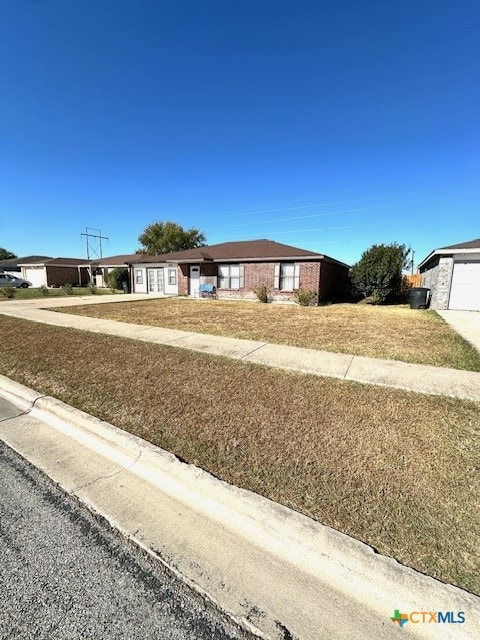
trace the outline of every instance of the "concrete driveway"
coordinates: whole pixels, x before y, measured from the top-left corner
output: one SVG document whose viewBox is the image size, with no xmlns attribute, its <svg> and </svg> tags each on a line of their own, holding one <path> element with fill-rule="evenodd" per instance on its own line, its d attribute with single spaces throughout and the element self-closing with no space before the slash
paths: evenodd
<svg viewBox="0 0 480 640">
<path fill-rule="evenodd" d="M 480 312 L 473 311 L 444 310 L 446 311 L 436 311 L 447 323 L 451 325 L 454 330 L 467 340 L 480 352 Z"/>
</svg>

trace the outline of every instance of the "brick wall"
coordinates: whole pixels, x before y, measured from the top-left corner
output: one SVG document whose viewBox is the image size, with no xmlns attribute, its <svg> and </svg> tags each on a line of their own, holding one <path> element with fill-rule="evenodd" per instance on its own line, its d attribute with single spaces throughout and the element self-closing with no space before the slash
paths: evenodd
<svg viewBox="0 0 480 640">
<path fill-rule="evenodd" d="M 267 287 L 271 292 L 271 296 L 274 301 L 289 301 L 294 299 L 293 292 L 279 291 L 279 289 L 274 289 L 275 267 L 275 263 L 249 263 L 245 265 L 245 287 L 243 292 L 237 292 L 237 297 L 241 297 L 247 299 L 257 300 L 257 296 L 254 292 L 255 287 L 263 285 Z"/>
<path fill-rule="evenodd" d="M 76 285 L 80 284 L 86 286 L 89 281 L 87 270 L 82 268 L 80 271 L 81 282 L 79 279 L 79 275 L 77 267 L 46 266 L 47 280 L 47 286 L 55 287 L 59 287 L 65 284 L 69 284 Z"/>
<path fill-rule="evenodd" d="M 178 274 L 178 291 L 179 295 L 188 295 L 189 291 L 188 290 L 189 268 L 188 263 L 179 265 L 177 270 Z"/>
<path fill-rule="evenodd" d="M 348 269 L 326 261 L 321 262 L 296 262 L 300 267 L 299 280 L 301 288 L 320 292 L 320 300 L 332 300 L 338 292 L 338 288 L 344 286 L 348 273 Z M 253 289 L 260 285 L 265 285 L 271 292 L 273 301 L 287 301 L 294 300 L 293 292 L 274 289 L 275 266 L 276 262 L 260 262 L 258 263 L 244 263 L 244 287 L 240 290 L 217 289 L 217 294 L 220 299 L 257 299 Z M 200 263 L 200 283 L 217 285 L 218 263 Z M 179 295 L 188 294 L 188 282 L 190 265 L 183 264 L 178 267 Z"/>
<path fill-rule="evenodd" d="M 300 288 L 308 290 L 318 291 L 319 289 L 320 280 L 321 266 L 319 262 L 315 262 L 311 263 L 300 263 Z"/>
<path fill-rule="evenodd" d="M 330 262 L 327 260 L 322 260 L 320 268 L 320 276 L 319 301 L 329 301 L 341 298 L 342 294 L 346 288 L 349 269 L 340 265 Z"/>
<path fill-rule="evenodd" d="M 271 291 L 272 299 L 276 301 L 289 301 L 294 300 L 293 292 L 274 289 L 275 265 L 280 263 L 268 262 L 263 263 L 246 263 L 244 266 L 244 288 L 241 290 L 218 290 L 218 297 L 226 299 L 257 299 L 253 289 L 260 285 L 264 285 Z M 295 263 L 300 265 L 300 286 L 303 288 L 318 291 L 319 285 L 320 264 L 315 262 L 307 263 Z"/>
<path fill-rule="evenodd" d="M 244 277 L 245 275 L 244 284 L 244 297 L 253 299 L 257 299 L 254 290 L 257 286 L 265 285 L 268 289 L 273 291 L 274 279 L 274 263 L 251 263 L 245 264 Z"/>
<path fill-rule="evenodd" d="M 210 284 L 217 288 L 217 272 L 218 268 L 217 264 L 213 263 L 202 263 L 200 266 L 200 284 Z"/>
</svg>

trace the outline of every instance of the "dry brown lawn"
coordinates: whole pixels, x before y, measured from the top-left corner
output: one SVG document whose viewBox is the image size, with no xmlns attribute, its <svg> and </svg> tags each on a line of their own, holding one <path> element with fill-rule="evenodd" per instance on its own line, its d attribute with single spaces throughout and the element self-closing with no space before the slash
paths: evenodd
<svg viewBox="0 0 480 640">
<path fill-rule="evenodd" d="M 38 324 L 1 316 L 0 372 L 47 394 L 52 395 L 150 441 L 236 485 L 258 492 L 361 540 L 405 564 L 480 594 L 480 572 L 478 548 L 480 529 L 479 488 L 479 412 L 476 404 L 275 370 L 178 349 Z"/>
<path fill-rule="evenodd" d="M 420 311 L 401 306 L 374 307 L 369 305 L 342 304 L 319 307 L 302 307 L 291 305 L 264 305 L 252 302 L 201 300 L 167 298 L 148 301 L 89 305 L 56 310 L 63 312 L 140 324 L 229 336 L 358 355 L 399 360 L 415 363 L 480 371 L 480 355 L 433 311 Z"/>
</svg>

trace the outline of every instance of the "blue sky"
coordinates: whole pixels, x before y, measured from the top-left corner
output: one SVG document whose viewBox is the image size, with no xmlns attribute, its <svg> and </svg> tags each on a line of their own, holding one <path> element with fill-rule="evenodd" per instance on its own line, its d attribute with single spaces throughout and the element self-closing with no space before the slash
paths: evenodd
<svg viewBox="0 0 480 640">
<path fill-rule="evenodd" d="M 110 240 L 104 244 L 104 255 L 135 252 L 139 235 L 148 223 L 168 219 L 204 230 L 208 242 L 266 238 L 321 252 L 352 264 L 373 243 L 402 242 L 416 250 L 416 263 L 436 247 L 480 237 L 479 132 L 480 5 L 475 1 L 289 1 L 75 0 L 1 0 L 0 15 L 0 245 L 18 254 L 85 257 L 84 227 L 99 228 Z"/>
</svg>

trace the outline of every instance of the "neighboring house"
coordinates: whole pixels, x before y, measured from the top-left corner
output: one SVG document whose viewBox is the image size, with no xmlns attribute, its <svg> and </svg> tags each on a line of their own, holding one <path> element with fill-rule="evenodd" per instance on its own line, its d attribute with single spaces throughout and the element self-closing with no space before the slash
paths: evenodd
<svg viewBox="0 0 480 640">
<path fill-rule="evenodd" d="M 126 254 L 103 258 L 99 258 L 95 260 L 90 260 L 88 265 L 85 267 L 87 270 L 89 275 L 90 281 L 95 283 L 99 287 L 109 287 L 108 276 L 113 269 L 120 267 L 124 267 L 130 270 L 129 265 L 139 257 L 138 254 Z"/>
<path fill-rule="evenodd" d="M 31 282 L 33 287 L 47 286 L 50 287 L 59 287 L 65 284 L 78 285 L 86 285 L 89 281 L 88 272 L 85 266 L 89 264 L 89 261 L 75 258 L 54 258 L 40 259 L 33 261 L 22 262 L 18 265 L 21 269 L 21 277 Z"/>
<path fill-rule="evenodd" d="M 430 306 L 434 309 L 450 309 L 480 311 L 480 239 L 437 249 L 431 252 L 418 266 L 421 276 L 421 286 L 431 288 L 431 299 Z"/>
<path fill-rule="evenodd" d="M 33 263 L 52 259 L 48 256 L 27 256 L 25 257 L 17 258 L 13 258 L 1 261 L 0 262 L 0 271 L 17 277 L 22 277 L 21 272 L 22 274 L 21 264 Z"/>
<path fill-rule="evenodd" d="M 319 301 L 334 299 L 345 290 L 349 266 L 325 255 L 263 239 L 250 241 L 229 242 L 156 256 L 137 255 L 131 262 L 132 278 L 131 291 L 138 293 L 155 293 L 167 295 L 187 295 L 198 298 L 200 284 L 213 285 L 219 298 L 237 298 L 256 299 L 254 292 L 255 286 L 264 285 L 271 291 L 274 300 L 291 300 L 295 289 L 301 288 L 318 291 Z"/>
</svg>

